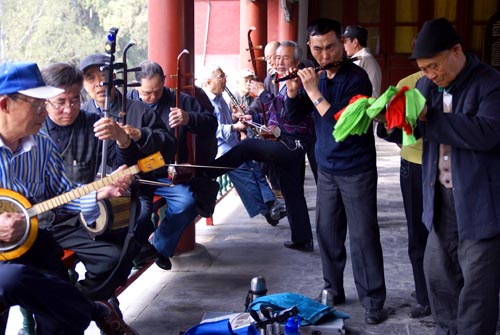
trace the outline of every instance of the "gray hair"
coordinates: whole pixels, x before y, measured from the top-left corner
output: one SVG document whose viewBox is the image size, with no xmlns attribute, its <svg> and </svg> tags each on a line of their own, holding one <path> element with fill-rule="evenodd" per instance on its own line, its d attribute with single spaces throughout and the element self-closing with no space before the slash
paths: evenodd
<svg viewBox="0 0 500 335">
<path fill-rule="evenodd" d="M 215 64 L 213 65 L 209 65 L 204 68 L 201 79 L 202 79 L 201 84 L 202 87 L 206 87 L 206 85 L 207 81 L 216 77 L 216 75 L 217 71 L 221 71 L 224 72 L 220 66 Z"/>
<path fill-rule="evenodd" d="M 300 61 L 302 58 L 302 50 L 299 45 L 295 42 L 290 40 L 286 40 L 281 42 L 279 47 L 277 48 L 284 47 L 293 47 L 294 49 L 294 58 L 296 61 Z"/>
</svg>

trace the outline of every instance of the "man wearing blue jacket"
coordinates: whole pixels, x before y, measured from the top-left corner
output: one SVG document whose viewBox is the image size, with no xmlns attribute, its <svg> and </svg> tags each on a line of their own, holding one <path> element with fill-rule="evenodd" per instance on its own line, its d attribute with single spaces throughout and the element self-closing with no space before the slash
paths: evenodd
<svg viewBox="0 0 500 335">
<path fill-rule="evenodd" d="M 498 108 L 500 101 L 500 73 L 491 67 L 481 63 L 475 55 L 463 51 L 460 42 L 460 37 L 446 19 L 441 18 L 426 22 L 419 33 L 412 56 L 425 76 L 417 82 L 417 87 L 427 99 L 426 107 L 420 116 L 423 141 L 423 221 L 430 231 L 424 258 L 424 268 L 432 314 L 438 326 L 437 334 L 495 334 L 499 309 L 500 263 L 500 115 Z"/>
</svg>

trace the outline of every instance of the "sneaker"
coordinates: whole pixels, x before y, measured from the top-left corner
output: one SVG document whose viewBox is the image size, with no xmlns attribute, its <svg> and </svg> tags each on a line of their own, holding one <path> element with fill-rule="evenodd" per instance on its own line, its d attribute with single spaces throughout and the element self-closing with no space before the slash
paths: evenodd
<svg viewBox="0 0 500 335">
<path fill-rule="evenodd" d="M 270 208 L 270 214 L 273 219 L 278 220 L 286 216 L 286 206 L 284 202 L 279 200 L 276 200 Z"/>
<path fill-rule="evenodd" d="M 100 304 L 109 311 L 108 315 L 101 320 L 95 320 L 96 323 L 102 334 L 107 335 L 138 335 L 140 334 L 126 324 L 123 319 L 121 319 L 113 307 L 108 302 L 98 301 L 97 304 Z"/>
</svg>

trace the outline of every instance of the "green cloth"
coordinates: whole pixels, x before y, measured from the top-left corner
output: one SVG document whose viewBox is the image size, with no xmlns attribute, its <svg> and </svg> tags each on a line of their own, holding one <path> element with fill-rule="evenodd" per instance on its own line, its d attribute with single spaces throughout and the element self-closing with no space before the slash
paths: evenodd
<svg viewBox="0 0 500 335">
<path fill-rule="evenodd" d="M 398 91 L 398 89 L 397 88 L 393 86 L 389 86 L 387 90 L 366 110 L 367 115 L 372 119 L 376 117 L 386 106 Z"/>
<path fill-rule="evenodd" d="M 387 105 L 399 91 L 395 86 L 389 86 L 387 90 L 378 98 L 361 97 L 348 105 L 342 112 L 335 126 L 332 134 L 337 142 L 341 142 L 351 135 L 361 135 L 367 132 L 372 121 Z M 413 88 L 408 90 L 404 93 L 405 97 L 405 116 L 406 122 L 410 125 L 413 130 L 416 126 L 416 121 L 425 104 L 426 100 L 418 90 Z M 413 133 L 408 134 L 403 130 L 403 146 L 415 144 L 416 140 Z"/>
<path fill-rule="evenodd" d="M 414 129 L 416 126 L 418 117 L 425 105 L 426 100 L 424 96 L 420 92 L 418 89 L 414 88 L 405 92 L 406 103 L 405 104 L 405 115 L 407 123 Z M 416 143 L 416 139 L 413 132 L 410 135 L 403 131 L 402 134 L 402 142 L 403 146 L 412 145 Z"/>
<path fill-rule="evenodd" d="M 354 102 L 348 105 L 343 112 L 335 125 L 334 130 L 332 134 L 337 142 L 341 142 L 350 135 L 358 135 L 366 133 L 366 132 L 371 121 L 367 116 L 365 111 L 368 105 L 376 99 L 373 98 L 361 97 Z"/>
</svg>

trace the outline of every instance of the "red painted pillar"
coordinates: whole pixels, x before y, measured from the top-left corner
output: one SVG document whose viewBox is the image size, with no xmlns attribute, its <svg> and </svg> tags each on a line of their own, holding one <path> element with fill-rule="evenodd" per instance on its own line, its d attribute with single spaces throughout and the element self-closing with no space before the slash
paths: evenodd
<svg viewBox="0 0 500 335">
<path fill-rule="evenodd" d="M 263 59 L 264 54 L 263 49 L 266 43 L 267 37 L 267 1 L 261 0 L 257 1 L 245 0 L 240 0 L 240 63 L 242 68 L 248 67 L 253 68 L 252 62 L 247 61 L 251 59 L 250 51 L 245 50 L 249 48 L 248 38 L 248 34 L 251 27 L 255 27 L 255 30 L 252 31 L 250 35 L 254 48 L 255 57 L 262 59 L 262 60 L 255 60 L 256 66 L 255 72 L 260 81 L 263 81 L 266 75 L 266 63 Z M 255 49 L 255 47 L 260 47 L 260 49 Z"/>
<path fill-rule="evenodd" d="M 192 54 L 183 56 L 181 60 L 181 73 L 186 74 L 194 72 L 194 0 L 149 0 L 148 3 L 148 58 L 160 64 L 162 67 L 166 76 L 165 83 L 168 87 L 175 88 L 177 84 L 176 76 L 177 70 L 177 58 L 182 49 L 186 49 Z M 193 222 L 185 231 L 182 236 L 177 247 L 177 252 L 183 252 L 193 250 L 195 245 L 195 226 Z"/>
<path fill-rule="evenodd" d="M 286 40 L 297 41 L 298 39 L 298 10 L 299 4 L 295 2 L 291 3 L 287 1 L 285 3 L 286 8 L 283 7 L 280 1 L 279 8 L 279 14 L 278 12 L 279 20 L 279 40 L 282 41 Z"/>
<path fill-rule="evenodd" d="M 177 68 L 177 55 L 184 49 L 190 50 L 191 55 L 185 55 L 182 59 L 182 66 L 181 68 L 183 73 L 194 73 L 194 0 L 148 0 L 148 27 L 149 31 L 148 36 L 148 55 L 149 59 L 157 62 L 162 66 L 166 76 L 166 80 L 165 84 L 170 87 L 175 87 L 176 83 L 175 77 L 170 77 L 176 74 Z"/>
</svg>

